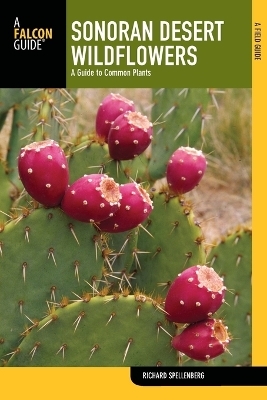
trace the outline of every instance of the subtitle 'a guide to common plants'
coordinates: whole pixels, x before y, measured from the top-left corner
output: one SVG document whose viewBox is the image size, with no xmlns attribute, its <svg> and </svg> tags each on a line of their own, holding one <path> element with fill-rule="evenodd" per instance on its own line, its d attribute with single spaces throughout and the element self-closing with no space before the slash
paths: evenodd
<svg viewBox="0 0 267 400">
<path fill-rule="evenodd" d="M 38 16 L 29 15 L 26 3 L 9 12 L 5 31 L 1 32 L 8 60 L 0 71 L 0 355 L 3 374 L 45 371 L 66 374 L 73 378 L 71 388 L 77 385 L 77 371 L 96 380 L 104 374 L 128 370 L 137 391 L 143 386 L 164 386 L 167 391 L 181 386 L 264 385 L 253 368 L 265 363 L 254 363 L 252 308 L 257 299 L 252 298 L 252 225 L 251 208 L 252 186 L 252 64 L 262 62 L 262 21 L 252 17 L 252 1 L 244 1 L 240 19 L 240 5 L 228 1 L 217 5 L 208 0 L 187 5 L 180 2 L 167 1 L 164 8 L 140 13 L 136 4 L 128 14 L 121 1 L 92 9 L 82 2 L 68 0 L 53 15 L 47 10 Z M 10 59 L 18 67 L 15 73 L 10 70 Z"/>
</svg>

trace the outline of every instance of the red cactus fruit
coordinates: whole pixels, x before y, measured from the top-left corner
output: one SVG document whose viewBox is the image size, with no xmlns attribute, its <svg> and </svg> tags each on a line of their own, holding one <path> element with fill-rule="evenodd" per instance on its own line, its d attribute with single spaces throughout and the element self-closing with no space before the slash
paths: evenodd
<svg viewBox="0 0 267 400">
<path fill-rule="evenodd" d="M 218 356 L 227 351 L 227 346 L 231 340 L 228 331 L 228 327 L 224 325 L 221 320 L 210 318 L 191 324 L 185 328 L 182 332 L 174 337 L 171 342 L 173 348 L 193 359 L 200 361 L 207 361 Z"/>
<path fill-rule="evenodd" d="M 64 153 L 56 141 L 49 139 L 38 142 L 34 142 L 20 149 L 18 160 L 18 170 L 20 178 L 26 190 L 32 198 L 47 207 L 54 207 L 59 205 L 68 185 L 69 175 L 68 163 Z"/>
<path fill-rule="evenodd" d="M 127 111 L 135 111 L 134 102 L 126 98 L 119 94 L 115 94 L 111 93 L 112 94 L 107 95 L 101 103 L 99 107 L 96 116 L 96 120 L 95 125 L 97 136 L 103 140 L 106 144 L 108 140 L 108 135 L 111 125 L 116 118 L 123 113 Z"/>
<path fill-rule="evenodd" d="M 129 111 L 117 117 L 111 126 L 108 137 L 108 143 L 110 155 L 114 160 L 130 160 L 144 152 L 152 141 L 153 129 L 152 124 L 147 117 L 138 112 L 133 111 Z"/>
<path fill-rule="evenodd" d="M 190 323 L 199 321 L 212 316 L 213 313 L 217 311 L 224 301 L 224 297 L 226 288 L 223 283 L 223 279 L 216 273 L 212 267 L 196 265 L 188 268 L 178 275 L 170 286 L 165 301 L 166 318 L 172 322 L 181 323 Z"/>
<path fill-rule="evenodd" d="M 132 229 L 136 227 L 140 224 L 148 217 L 151 212 L 153 208 L 153 204 L 146 190 L 141 187 L 141 185 L 134 182 L 130 182 L 132 183 L 120 184 L 120 191 L 122 196 L 120 208 L 114 216 L 105 220 L 101 222 L 98 226 L 102 231 L 107 232 L 113 233 L 122 232 Z"/>
<path fill-rule="evenodd" d="M 62 210 L 69 216 L 79 221 L 84 222 L 98 223 L 99 222 L 114 215 L 119 208 L 120 204 L 121 194 L 119 188 L 119 184 L 115 182 L 113 178 L 111 178 L 104 174 L 92 174 L 88 175 L 85 175 L 74 182 L 68 187 L 62 200 L 61 205 Z"/>
<path fill-rule="evenodd" d="M 206 159 L 201 150 L 197 150 L 193 148 L 189 147 L 180 147 L 173 153 L 168 162 L 166 172 L 166 176 L 168 184 L 172 192 L 179 195 L 190 191 L 198 185 L 204 174 L 206 169 L 207 163 Z"/>
</svg>

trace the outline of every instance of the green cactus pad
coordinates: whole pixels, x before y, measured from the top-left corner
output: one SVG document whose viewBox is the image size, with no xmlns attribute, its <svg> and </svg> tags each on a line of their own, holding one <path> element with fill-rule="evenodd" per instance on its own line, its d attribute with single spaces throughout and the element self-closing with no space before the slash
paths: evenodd
<svg viewBox="0 0 267 400">
<path fill-rule="evenodd" d="M 2 114 L 6 112 L 13 107 L 20 103 L 32 93 L 33 89 L 27 88 L 1 88 L 0 91 L 0 114 Z"/>
<path fill-rule="evenodd" d="M 165 297 L 170 283 L 182 270 L 193 265 L 205 263 L 205 253 L 202 234 L 200 228 L 195 225 L 192 209 L 187 205 L 181 205 L 178 197 L 174 197 L 170 198 L 164 194 L 155 193 L 153 199 L 154 208 L 148 219 L 143 225 L 147 231 L 139 228 L 138 248 L 134 251 L 135 261 L 134 265 L 135 273 L 134 287 L 152 296 Z"/>
<path fill-rule="evenodd" d="M 89 138 L 87 136 L 77 139 L 77 143 L 65 150 L 69 158 L 70 178 L 70 182 L 72 183 L 85 174 L 104 173 L 114 178 L 115 181 L 119 183 L 126 183 L 131 179 L 132 179 L 138 182 L 148 181 L 149 178 L 147 170 L 148 164 L 148 158 L 143 154 L 132 160 L 124 161 L 116 161 L 111 159 L 109 153 L 107 144 L 98 142 L 97 140 Z"/>
<path fill-rule="evenodd" d="M 24 215 L 6 225 L 4 231 L 0 233 L 1 252 L 0 257 L 0 336 L 4 341 L 0 347 L 1 357 L 11 348 L 18 345 L 21 332 L 25 329 L 28 321 L 25 315 L 32 319 L 42 320 L 47 310 L 49 303 L 51 307 L 53 303 L 61 303 L 63 298 L 76 299 L 84 292 L 94 292 L 102 275 L 103 260 L 101 252 L 95 245 L 93 238 L 95 234 L 95 229 L 92 225 L 70 220 L 59 208 L 49 209 L 41 208 L 30 212 L 29 216 L 24 209 Z"/>
<path fill-rule="evenodd" d="M 58 89 L 0 89 L 0 115 L 6 115 L 6 110 L 13 108 L 12 120 L 8 146 L 7 158 L 6 162 L 10 181 L 14 184 L 19 193 L 24 189 L 18 176 L 17 161 L 19 150 L 24 146 L 32 142 L 50 138 L 60 142 L 68 133 L 68 120 L 72 115 L 76 102 L 75 98 L 76 90 Z M 20 201 L 20 204 L 26 205 L 27 204 Z M 5 121 L 0 120 L 0 124 Z"/>
<path fill-rule="evenodd" d="M 209 254 L 207 259 L 210 265 L 224 278 L 224 283 L 227 289 L 225 298 L 225 302 L 216 313 L 216 318 L 222 319 L 225 325 L 227 325 L 232 338 L 227 351 L 222 355 L 210 361 L 207 366 L 234 366 L 239 365 L 244 366 L 251 365 L 252 359 L 252 289 L 251 285 L 252 263 L 252 233 L 250 228 L 238 228 L 236 232 L 230 234 L 214 247 Z M 191 360 L 184 363 L 188 366 L 198 365 L 197 362 Z"/>
<path fill-rule="evenodd" d="M 72 183 L 79 178 L 84 175 L 94 174 L 99 173 L 103 173 L 107 174 L 112 177 L 118 182 L 117 175 L 118 175 L 116 165 L 114 161 L 110 159 L 108 151 L 107 145 L 98 143 L 94 140 L 86 139 L 81 141 L 81 143 L 72 146 L 66 151 L 69 155 L 70 183 Z"/>
<path fill-rule="evenodd" d="M 132 295 L 127 297 L 111 295 L 104 297 L 96 296 L 87 303 L 79 302 L 54 311 L 42 321 L 25 337 L 8 361 L 7 366 L 112 366 L 138 366 L 177 365 L 176 352 L 170 347 L 170 341 L 175 332 L 174 326 L 165 322 L 164 315 L 151 299 Z"/>
<path fill-rule="evenodd" d="M 154 88 L 153 91 L 153 99 L 154 105 L 152 109 L 152 121 L 158 123 L 154 127 L 154 131 L 152 143 L 152 153 L 149 165 L 149 173 L 151 178 L 155 180 L 164 177 L 167 163 L 171 155 L 178 147 L 183 146 L 197 147 L 202 148 L 210 112 L 208 107 L 216 102 L 215 91 L 211 89 L 203 88 L 191 88 L 159 89 Z"/>
<path fill-rule="evenodd" d="M 127 289 L 130 293 L 132 286 L 130 269 L 134 261 L 134 250 L 137 246 L 138 238 L 138 228 L 128 231 L 115 234 L 104 234 L 100 232 L 95 236 L 96 242 L 102 241 L 102 255 L 105 264 L 103 271 L 102 281 L 98 288 L 102 289 L 108 286 L 113 290 L 122 291 Z"/>
</svg>

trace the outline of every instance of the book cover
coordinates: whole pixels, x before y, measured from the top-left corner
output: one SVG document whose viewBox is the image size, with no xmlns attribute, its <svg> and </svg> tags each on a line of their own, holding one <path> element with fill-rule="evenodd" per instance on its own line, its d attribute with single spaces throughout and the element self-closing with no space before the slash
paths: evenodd
<svg viewBox="0 0 267 400">
<path fill-rule="evenodd" d="M 49 396 L 61 395 L 65 397 L 120 394 L 132 397 L 147 394 L 160 397 L 165 394 L 180 395 L 218 394 L 218 386 L 222 395 L 252 391 L 264 392 L 267 356 L 264 346 L 264 293 L 265 271 L 262 253 L 264 235 L 259 220 L 264 212 L 262 190 L 264 150 L 263 117 L 264 109 L 264 3 L 259 0 L 244 0 L 242 4 L 227 0 L 219 4 L 209 0 L 187 3 L 167 1 L 163 4 L 145 5 L 139 0 L 131 5 L 119 0 L 94 6 L 79 0 L 57 1 L 57 7 L 42 7 L 31 0 L 7 6 L 0 34 L 3 53 L 0 74 L 0 343 L 2 392 L 26 398 L 30 393 L 47 390 Z"/>
</svg>

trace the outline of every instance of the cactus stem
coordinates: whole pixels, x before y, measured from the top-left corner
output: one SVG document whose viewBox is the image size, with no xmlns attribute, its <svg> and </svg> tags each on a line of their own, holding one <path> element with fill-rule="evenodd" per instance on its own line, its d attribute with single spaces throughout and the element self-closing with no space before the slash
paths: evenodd
<svg viewBox="0 0 267 400">
<path fill-rule="evenodd" d="M 64 360 L 65 353 L 66 347 L 67 349 L 67 345 L 65 342 L 59 349 L 56 354 L 58 354 L 61 350 L 62 352 L 62 356 Z"/>
<path fill-rule="evenodd" d="M 116 314 L 113 312 L 112 312 L 109 319 L 108 320 L 106 324 L 106 327 L 110 322 L 113 318 L 114 318 Z M 109 299 L 112 300 L 114 299 Z"/>
<path fill-rule="evenodd" d="M 68 226 L 71 232 L 75 239 L 78 244 L 79 246 L 80 244 L 76 235 L 73 228 L 74 228 L 73 224 L 71 223 L 70 222 Z"/>
<path fill-rule="evenodd" d="M 129 350 L 129 348 L 131 344 L 133 341 L 132 337 L 131 339 L 130 337 L 128 340 L 126 349 L 124 353 L 123 362 L 124 363 L 126 357 Z"/>
<path fill-rule="evenodd" d="M 76 323 L 74 331 L 75 332 L 81 320 L 85 315 L 85 312 L 83 311 L 81 312 L 80 312 L 78 317 L 77 318 L 74 322 L 73 325 Z"/>
<path fill-rule="evenodd" d="M 90 353 L 89 361 L 90 360 L 92 356 L 95 352 L 95 351 L 99 349 L 99 345 L 97 344 L 96 343 L 90 351 L 91 355 Z"/>
</svg>

